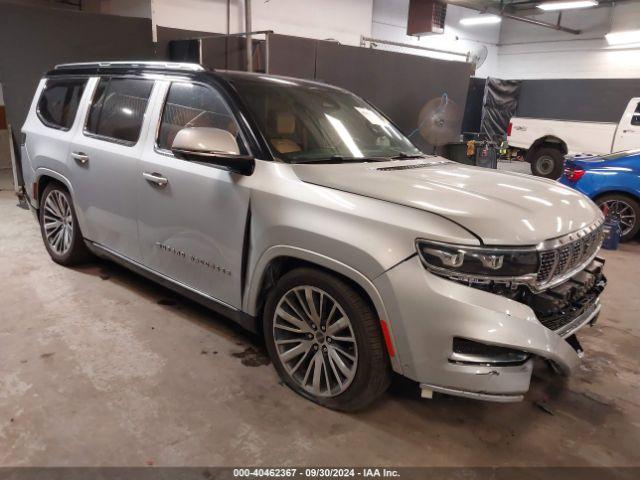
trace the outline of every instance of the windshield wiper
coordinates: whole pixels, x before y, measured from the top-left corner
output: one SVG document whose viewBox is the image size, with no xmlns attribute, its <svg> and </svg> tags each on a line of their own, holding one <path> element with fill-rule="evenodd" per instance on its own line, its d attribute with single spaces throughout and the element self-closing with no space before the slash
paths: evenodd
<svg viewBox="0 0 640 480">
<path fill-rule="evenodd" d="M 426 156 L 423 154 L 408 154 L 404 152 L 400 152 L 396 155 L 389 158 L 394 160 L 403 159 L 410 159 L 423 158 Z"/>
<path fill-rule="evenodd" d="M 296 163 L 300 164 L 309 163 L 351 163 L 374 162 L 379 162 L 388 161 L 388 158 L 384 157 L 354 157 L 337 155 L 333 155 L 329 157 L 314 159 L 306 159 L 294 160 L 290 163 Z"/>
</svg>

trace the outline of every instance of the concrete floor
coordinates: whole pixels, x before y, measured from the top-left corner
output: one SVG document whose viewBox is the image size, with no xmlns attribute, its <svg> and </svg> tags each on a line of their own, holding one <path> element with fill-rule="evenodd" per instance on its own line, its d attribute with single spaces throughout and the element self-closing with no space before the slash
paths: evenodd
<svg viewBox="0 0 640 480">
<path fill-rule="evenodd" d="M 498 170 L 502 170 L 514 172 L 518 173 L 531 174 L 531 167 L 529 163 L 522 161 L 513 160 L 511 161 L 498 161 L 497 168 Z"/>
<path fill-rule="evenodd" d="M 553 375 L 541 364 L 536 370 L 531 390 L 522 403 L 494 404 L 443 396 L 430 401 L 418 399 L 414 386 L 399 382 L 377 404 L 361 413 L 348 415 L 329 411 L 304 400 L 280 384 L 272 367 L 267 365 L 260 342 L 214 314 L 110 263 L 97 261 L 79 269 L 66 269 L 51 262 L 42 244 L 38 228 L 30 212 L 18 208 L 13 193 L 6 191 L 0 193 L 0 465 L 122 465 L 350 465 L 451 466 L 640 465 L 640 369 L 638 365 L 640 293 L 638 274 L 640 243 L 627 244 L 616 252 L 604 252 L 610 284 L 603 298 L 604 308 L 598 325 L 580 335 L 587 352 L 582 368 L 568 381 Z"/>
</svg>

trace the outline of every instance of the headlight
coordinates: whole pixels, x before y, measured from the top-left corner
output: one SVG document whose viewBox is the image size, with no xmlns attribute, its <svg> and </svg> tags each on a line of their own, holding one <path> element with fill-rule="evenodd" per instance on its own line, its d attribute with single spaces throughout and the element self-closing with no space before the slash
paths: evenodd
<svg viewBox="0 0 640 480">
<path fill-rule="evenodd" d="M 416 242 L 417 250 L 424 265 L 433 272 L 442 275 L 471 280 L 521 281 L 535 279 L 538 269 L 538 252 L 533 248 L 501 247 L 481 247 L 450 244 L 419 239 Z"/>
</svg>

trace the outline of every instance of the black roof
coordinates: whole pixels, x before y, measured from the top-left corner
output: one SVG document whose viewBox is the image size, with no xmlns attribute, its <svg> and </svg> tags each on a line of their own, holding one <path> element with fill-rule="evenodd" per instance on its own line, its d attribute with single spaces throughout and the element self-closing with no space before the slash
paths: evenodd
<svg viewBox="0 0 640 480">
<path fill-rule="evenodd" d="M 293 84 L 309 86 L 321 87 L 338 90 L 345 90 L 341 88 L 330 84 L 307 79 L 262 73 L 230 70 L 215 70 L 214 73 L 218 76 L 228 81 L 241 80 L 247 80 L 259 82 L 270 82 L 275 79 L 285 83 L 289 82 Z"/>
<path fill-rule="evenodd" d="M 277 79 L 287 82 L 295 82 L 296 84 L 342 90 L 338 87 L 316 81 L 291 77 L 273 75 L 262 73 L 253 73 L 241 71 L 208 69 L 200 64 L 190 63 L 151 61 L 97 61 L 93 62 L 72 63 L 56 65 L 54 69 L 47 72 L 47 76 L 75 75 L 139 75 L 145 73 L 153 73 L 176 74 L 196 79 L 206 76 L 221 79 L 231 83 L 235 80 L 250 80 L 260 82 L 267 82 Z"/>
</svg>

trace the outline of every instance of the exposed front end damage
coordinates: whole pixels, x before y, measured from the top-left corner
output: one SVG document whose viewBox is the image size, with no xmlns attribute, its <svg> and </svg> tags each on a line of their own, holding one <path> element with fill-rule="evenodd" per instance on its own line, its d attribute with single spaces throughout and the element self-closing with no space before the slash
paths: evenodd
<svg viewBox="0 0 640 480">
<path fill-rule="evenodd" d="M 541 324 L 563 338 L 569 337 L 586 324 L 594 324 L 601 308 L 599 298 L 606 285 L 607 281 L 603 273 L 604 259 L 595 258 L 582 270 L 570 277 L 566 281 L 546 290 L 539 292 L 534 292 L 525 286 L 518 286 L 514 288 L 506 288 L 501 285 L 493 285 L 486 287 L 487 291 L 509 298 L 529 306 L 534 312 Z"/>
<path fill-rule="evenodd" d="M 599 298 L 606 284 L 603 268 L 604 260 L 593 257 L 585 267 L 550 288 L 537 290 L 525 285 L 508 285 L 492 282 L 473 286 L 439 276 L 425 270 L 417 259 L 405 262 L 378 279 L 377 286 L 384 292 L 392 292 L 398 301 L 388 307 L 405 375 L 420 383 L 424 397 L 430 398 L 433 391 L 477 399 L 504 402 L 521 400 L 529 387 L 535 357 L 546 359 L 561 373 L 568 374 L 578 365 L 583 352 L 575 334 L 580 328 L 596 323 L 601 307 Z"/>
</svg>

